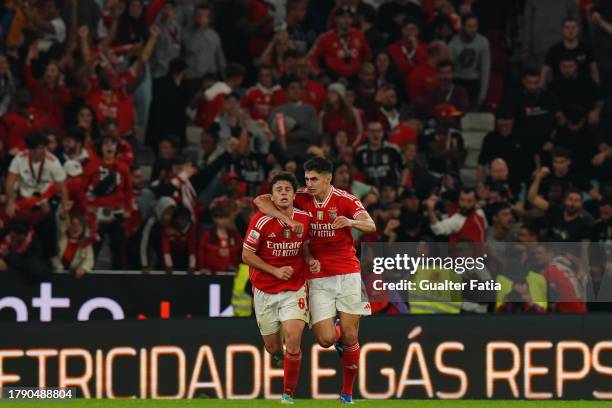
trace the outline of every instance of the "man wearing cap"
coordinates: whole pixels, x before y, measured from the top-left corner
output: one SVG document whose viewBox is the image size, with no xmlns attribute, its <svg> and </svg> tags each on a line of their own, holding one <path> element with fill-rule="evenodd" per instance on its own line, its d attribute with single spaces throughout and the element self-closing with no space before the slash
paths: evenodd
<svg viewBox="0 0 612 408">
<path fill-rule="evenodd" d="M 500 109 L 496 115 L 496 129 L 485 136 L 482 143 L 478 159 L 478 165 L 477 180 L 480 186 L 484 186 L 486 179 L 486 168 L 490 165 L 497 159 L 503 159 L 508 168 L 509 174 L 509 181 L 513 193 L 518 195 L 521 187 L 521 183 L 526 180 L 527 175 L 524 170 L 525 152 L 522 144 L 514 130 L 514 117 L 511 111 Z"/>
<path fill-rule="evenodd" d="M 424 132 L 424 138 L 426 142 L 424 148 L 427 154 L 430 171 L 443 174 L 450 172 L 458 172 L 461 167 L 466 156 L 466 152 L 463 139 L 458 121 L 462 113 L 456 109 L 453 105 L 447 104 L 441 104 L 435 107 L 434 112 L 435 124 Z"/>
<path fill-rule="evenodd" d="M 340 77 L 351 78 L 357 74 L 363 62 L 369 60 L 372 54 L 364 34 L 351 28 L 355 12 L 349 7 L 344 6 L 337 9 L 335 17 L 336 29 L 328 31 L 319 37 L 309 54 L 309 61 L 314 70 L 318 73 L 325 70 L 335 78 Z M 323 60 L 323 64 L 320 64 L 320 60 Z"/>
</svg>

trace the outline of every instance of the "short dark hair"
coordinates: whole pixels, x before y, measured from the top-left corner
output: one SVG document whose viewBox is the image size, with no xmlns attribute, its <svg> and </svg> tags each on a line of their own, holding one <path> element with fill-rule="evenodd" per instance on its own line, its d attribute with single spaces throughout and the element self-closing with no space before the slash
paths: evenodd
<svg viewBox="0 0 612 408">
<path fill-rule="evenodd" d="M 465 13 L 461 18 L 461 22 L 462 26 L 465 26 L 466 22 L 471 19 L 476 19 L 478 22 L 478 17 L 473 13 Z"/>
<path fill-rule="evenodd" d="M 173 213 L 171 223 L 174 228 L 182 234 L 186 233 L 189 228 L 193 225 L 192 214 L 189 208 L 182 204 L 178 204 Z"/>
<path fill-rule="evenodd" d="M 186 62 L 182 59 L 180 58 L 176 58 L 171 61 L 169 65 L 168 74 L 171 76 L 177 75 L 187 70 L 188 66 Z"/>
<path fill-rule="evenodd" d="M 305 53 L 302 52 L 298 50 L 292 49 L 288 49 L 283 55 L 284 60 L 292 58 L 295 59 L 303 58 L 306 56 Z"/>
<path fill-rule="evenodd" d="M 281 81 L 281 85 L 284 90 L 287 90 L 289 86 L 293 83 L 297 83 L 300 84 L 301 82 L 299 78 L 297 76 L 293 75 L 288 75 L 283 77 Z"/>
<path fill-rule="evenodd" d="M 112 117 L 107 116 L 105 117 L 104 117 L 100 125 L 100 129 L 105 130 L 110 126 L 113 125 L 118 126 L 118 122 L 117 119 Z"/>
<path fill-rule="evenodd" d="M 365 122 L 365 124 L 364 128 L 367 129 L 371 124 L 375 124 L 379 125 L 384 128 L 384 127 L 380 120 L 371 118 Z"/>
<path fill-rule="evenodd" d="M 431 44 L 430 45 L 427 50 L 427 53 L 429 57 L 435 56 L 443 52 L 444 43 L 443 43 L 439 41 L 436 41 Z"/>
<path fill-rule="evenodd" d="M 509 198 L 509 192 L 507 187 L 504 183 L 500 182 L 495 182 L 490 186 L 489 190 L 490 194 L 491 192 L 495 192 L 499 193 L 502 198 Z"/>
<path fill-rule="evenodd" d="M 305 2 L 307 0 L 288 0 L 286 6 L 286 12 L 288 13 L 294 10 L 300 4 Z"/>
<path fill-rule="evenodd" d="M 231 98 L 238 99 L 236 100 L 240 101 L 240 96 L 237 92 L 233 91 L 234 92 L 230 92 L 227 96 L 226 94 L 225 100 L 227 100 Z"/>
<path fill-rule="evenodd" d="M 366 22 L 372 23 L 376 22 L 376 18 L 377 16 L 375 8 L 373 6 L 366 4 L 360 4 L 357 10 L 357 14 L 363 18 Z"/>
<path fill-rule="evenodd" d="M 85 131 L 83 128 L 79 127 L 73 127 L 66 130 L 64 137 L 65 138 L 73 139 L 75 141 L 79 143 L 84 143 L 85 139 Z"/>
<path fill-rule="evenodd" d="M 523 79 L 527 77 L 540 76 L 540 70 L 536 67 L 531 66 L 524 69 L 523 69 L 521 77 Z"/>
<path fill-rule="evenodd" d="M 228 207 L 223 205 L 217 205 L 210 210 L 211 218 L 215 219 L 216 218 L 229 218 L 230 216 L 230 212 Z"/>
<path fill-rule="evenodd" d="M 181 144 L 179 138 L 173 135 L 169 135 L 161 138 L 158 143 L 158 147 L 162 142 L 167 142 L 171 144 L 173 148 L 177 149 L 178 150 L 179 149 Z"/>
<path fill-rule="evenodd" d="M 401 25 L 401 28 L 403 28 L 408 25 L 414 25 L 418 27 L 420 29 L 421 24 L 419 20 L 413 16 L 407 16 L 403 21 Z"/>
<path fill-rule="evenodd" d="M 580 197 L 582 201 L 582 196 L 583 192 L 579 189 L 574 187 L 569 187 L 565 192 L 564 194 L 564 198 L 571 194 L 576 194 L 580 196 Z"/>
<path fill-rule="evenodd" d="M 230 63 L 226 66 L 225 73 L 225 77 L 228 78 L 244 77 L 246 74 L 246 69 L 240 64 L 234 63 Z"/>
<path fill-rule="evenodd" d="M 333 166 L 332 162 L 325 158 L 321 157 L 315 157 L 310 159 L 304 163 L 304 171 L 315 171 L 321 174 L 333 174 Z"/>
<path fill-rule="evenodd" d="M 449 67 L 454 68 L 454 66 L 453 62 L 449 59 L 441 61 L 437 64 L 437 69 L 439 70 L 443 68 Z"/>
<path fill-rule="evenodd" d="M 282 171 L 284 172 L 280 172 L 274 176 L 273 177 L 269 185 L 270 192 L 271 191 L 272 191 L 275 184 L 281 181 L 286 181 L 290 183 L 292 187 L 294 192 L 296 192 L 298 188 L 298 183 L 296 178 L 294 174 L 293 173 Z"/>
<path fill-rule="evenodd" d="M 571 160 L 571 153 L 567 148 L 563 147 L 555 147 L 552 152 L 552 157 L 555 158 L 559 157 L 562 158 L 566 158 L 570 160 Z"/>
<path fill-rule="evenodd" d="M 612 206 L 612 197 L 606 197 L 604 196 L 599 203 L 599 207 L 608 206 Z"/>
<path fill-rule="evenodd" d="M 211 9 L 211 8 L 207 3 L 203 3 L 196 6 L 194 12 L 201 11 L 210 11 Z"/>
<path fill-rule="evenodd" d="M 460 189 L 460 193 L 463 194 L 472 194 L 476 195 L 476 191 L 474 188 L 470 187 L 463 187 Z"/>
<path fill-rule="evenodd" d="M 509 204 L 506 202 L 498 202 L 491 205 L 491 216 L 494 217 L 498 215 L 501 211 L 511 208 Z"/>
<path fill-rule="evenodd" d="M 562 24 L 562 28 L 566 23 L 571 22 L 573 22 L 577 24 L 579 24 L 579 22 L 577 18 L 572 16 L 567 16 L 563 19 Z"/>
<path fill-rule="evenodd" d="M 498 109 L 496 113 L 496 120 L 509 120 L 514 119 L 514 113 L 510 109 L 503 107 L 499 109 Z"/>
<path fill-rule="evenodd" d="M 25 143 L 28 150 L 32 150 L 40 146 L 48 146 L 48 138 L 45 132 L 36 131 L 38 132 L 32 132 L 27 135 L 25 139 Z"/>
</svg>

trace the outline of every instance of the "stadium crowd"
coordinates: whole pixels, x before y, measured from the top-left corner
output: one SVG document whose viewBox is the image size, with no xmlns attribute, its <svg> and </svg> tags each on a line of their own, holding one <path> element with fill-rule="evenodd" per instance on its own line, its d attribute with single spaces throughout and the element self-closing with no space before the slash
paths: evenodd
<svg viewBox="0 0 612 408">
<path fill-rule="evenodd" d="M 2 5 L 0 74 L 0 144 L 2 200 L 0 214 L 0 271 L 18 271 L 34 279 L 45 279 L 55 272 L 68 270 L 80 278 L 94 268 L 105 244 L 114 270 L 167 270 L 211 273 L 239 269 L 244 233 L 254 210 L 252 198 L 268 192 L 267 182 L 278 170 L 289 170 L 303 181 L 302 164 L 312 156 L 325 156 L 335 163 L 333 185 L 360 198 L 379 228 L 374 234 L 355 235 L 357 246 L 362 242 L 610 242 L 612 238 L 612 124 L 609 104 L 612 91 L 612 0 L 163 0 L 8 0 Z M 542 252 L 531 265 L 515 246 L 524 273 L 506 276 L 508 293 L 497 305 L 503 312 L 587 311 L 578 259 L 570 254 L 560 256 L 536 245 Z M 461 118 L 476 111 L 495 114 L 495 129 L 485 136 L 473 172 L 465 167 L 468 152 Z M 542 284 L 576 300 L 556 309 L 531 300 Z M 405 312 L 410 305 L 390 301 L 375 305 L 379 313 Z M 599 283 L 606 274 L 612 277 L 612 263 L 590 278 Z M 464 311 L 486 312 L 489 308 L 465 302 Z M 187 130 L 202 129 L 197 145 Z M 501 270 L 479 278 L 500 280 Z"/>
</svg>

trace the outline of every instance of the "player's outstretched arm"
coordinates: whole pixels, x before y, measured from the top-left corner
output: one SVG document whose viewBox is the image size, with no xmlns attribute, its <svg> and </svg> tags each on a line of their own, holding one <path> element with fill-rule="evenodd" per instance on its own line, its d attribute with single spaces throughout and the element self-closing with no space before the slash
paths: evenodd
<svg viewBox="0 0 612 408">
<path fill-rule="evenodd" d="M 247 249 L 243 249 L 242 254 L 242 258 L 244 263 L 255 268 L 256 269 L 270 274 L 276 277 L 281 280 L 288 280 L 292 276 L 293 272 L 293 268 L 290 266 L 279 267 L 275 267 L 269 264 L 264 261 L 255 253 Z"/>
<path fill-rule="evenodd" d="M 303 233 L 303 224 L 292 219 L 284 214 L 279 210 L 276 207 L 272 201 L 270 194 L 265 194 L 259 196 L 255 198 L 253 202 L 258 209 L 260 211 L 266 215 L 273 217 L 287 224 L 291 228 L 293 232 L 298 233 Z"/>
</svg>

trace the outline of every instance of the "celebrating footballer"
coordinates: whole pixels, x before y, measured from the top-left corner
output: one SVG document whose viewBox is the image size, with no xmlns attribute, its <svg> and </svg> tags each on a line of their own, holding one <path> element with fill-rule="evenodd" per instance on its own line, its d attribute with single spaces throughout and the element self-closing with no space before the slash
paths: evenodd
<svg viewBox="0 0 612 408">
<path fill-rule="evenodd" d="M 356 256 L 352 234 L 352 227 L 367 233 L 377 230 L 375 224 L 361 202 L 354 196 L 332 186 L 333 164 L 325 158 L 315 157 L 304 164 L 306 188 L 295 193 L 294 205 L 310 215 L 308 222 L 301 220 L 297 209 L 293 212 L 283 209 L 275 185 L 270 195 L 263 195 L 255 198 L 255 204 L 260 211 L 251 224 L 262 224 L 261 220 L 272 218 L 280 225 L 287 226 L 297 236 L 308 237 L 309 242 L 304 255 L 310 267 L 305 269 L 310 309 L 310 324 L 316 341 L 323 347 L 335 346 L 342 359 L 343 383 L 340 398 L 343 403 L 352 403 L 353 386 L 358 370 L 360 352 L 358 334 L 360 317 L 371 314 L 370 305 L 363 295 L 359 261 Z M 287 351 L 285 361 L 285 375 L 287 375 L 287 364 L 292 356 L 287 337 L 284 338 Z M 302 325 L 295 329 L 291 327 L 282 333 L 297 330 L 289 336 L 293 340 L 298 333 L 301 338 Z M 260 238 L 251 236 L 248 232 L 245 247 L 251 239 Z M 252 252 L 244 260 L 248 265 Z M 255 307 L 257 314 L 258 302 L 256 298 Z M 262 327 L 262 334 L 268 333 Z M 268 349 L 271 353 L 277 349 Z M 338 317 L 339 331 L 336 322 Z"/>
</svg>

